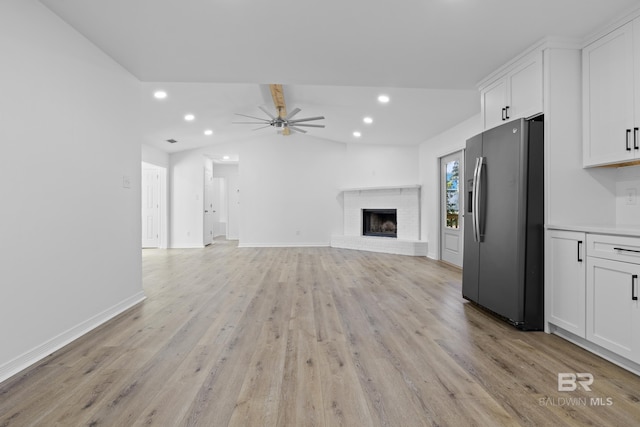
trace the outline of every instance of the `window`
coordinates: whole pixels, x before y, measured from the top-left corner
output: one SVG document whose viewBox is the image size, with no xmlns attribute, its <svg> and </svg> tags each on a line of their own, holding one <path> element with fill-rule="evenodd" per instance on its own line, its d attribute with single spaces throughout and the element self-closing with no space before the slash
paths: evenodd
<svg viewBox="0 0 640 427">
<path fill-rule="evenodd" d="M 459 228 L 459 160 L 447 162 L 446 167 L 446 227 L 455 229 Z"/>
</svg>

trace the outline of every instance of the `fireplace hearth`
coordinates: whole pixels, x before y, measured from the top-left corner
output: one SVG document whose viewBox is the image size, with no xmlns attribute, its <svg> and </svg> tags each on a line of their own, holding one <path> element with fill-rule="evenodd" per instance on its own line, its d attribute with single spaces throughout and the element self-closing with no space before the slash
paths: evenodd
<svg viewBox="0 0 640 427">
<path fill-rule="evenodd" d="M 362 234 L 364 236 L 372 236 L 397 238 L 397 209 L 362 209 L 362 223 L 363 227 Z"/>
</svg>

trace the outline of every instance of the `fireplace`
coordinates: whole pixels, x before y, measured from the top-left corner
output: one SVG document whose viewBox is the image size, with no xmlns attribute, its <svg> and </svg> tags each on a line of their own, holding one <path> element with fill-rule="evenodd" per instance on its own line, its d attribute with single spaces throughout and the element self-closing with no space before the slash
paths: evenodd
<svg viewBox="0 0 640 427">
<path fill-rule="evenodd" d="M 362 234 L 365 236 L 373 236 L 397 238 L 397 209 L 362 209 Z"/>
</svg>

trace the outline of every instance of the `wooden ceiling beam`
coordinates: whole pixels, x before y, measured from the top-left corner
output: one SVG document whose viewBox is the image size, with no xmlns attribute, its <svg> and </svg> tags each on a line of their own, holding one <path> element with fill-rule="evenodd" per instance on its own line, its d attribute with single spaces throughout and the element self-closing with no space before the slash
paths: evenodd
<svg viewBox="0 0 640 427">
<path fill-rule="evenodd" d="M 281 84 L 271 84 L 269 85 L 274 105 L 279 115 L 282 119 L 287 116 L 287 111 L 284 96 L 283 88 Z M 283 135 L 290 135 L 290 129 L 286 128 L 282 132 Z"/>
</svg>

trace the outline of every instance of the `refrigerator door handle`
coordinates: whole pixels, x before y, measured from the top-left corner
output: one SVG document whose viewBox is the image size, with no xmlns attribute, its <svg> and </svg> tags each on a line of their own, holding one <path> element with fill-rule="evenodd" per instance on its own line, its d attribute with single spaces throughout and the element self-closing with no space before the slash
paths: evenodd
<svg viewBox="0 0 640 427">
<path fill-rule="evenodd" d="M 476 186 L 476 204 L 475 208 L 476 221 L 477 239 L 478 243 L 482 241 L 483 235 L 481 228 L 481 223 L 480 212 L 482 193 L 481 195 L 482 181 L 482 172 L 486 159 L 485 157 L 480 157 L 478 160 L 478 168 Z"/>
<path fill-rule="evenodd" d="M 473 231 L 474 241 L 477 242 L 479 241 L 478 227 L 477 206 L 478 173 L 479 165 L 480 158 L 476 158 L 475 169 L 474 167 L 473 186 L 472 190 L 473 194 L 472 199 L 473 204 L 472 209 L 473 213 L 472 218 Z"/>
</svg>

